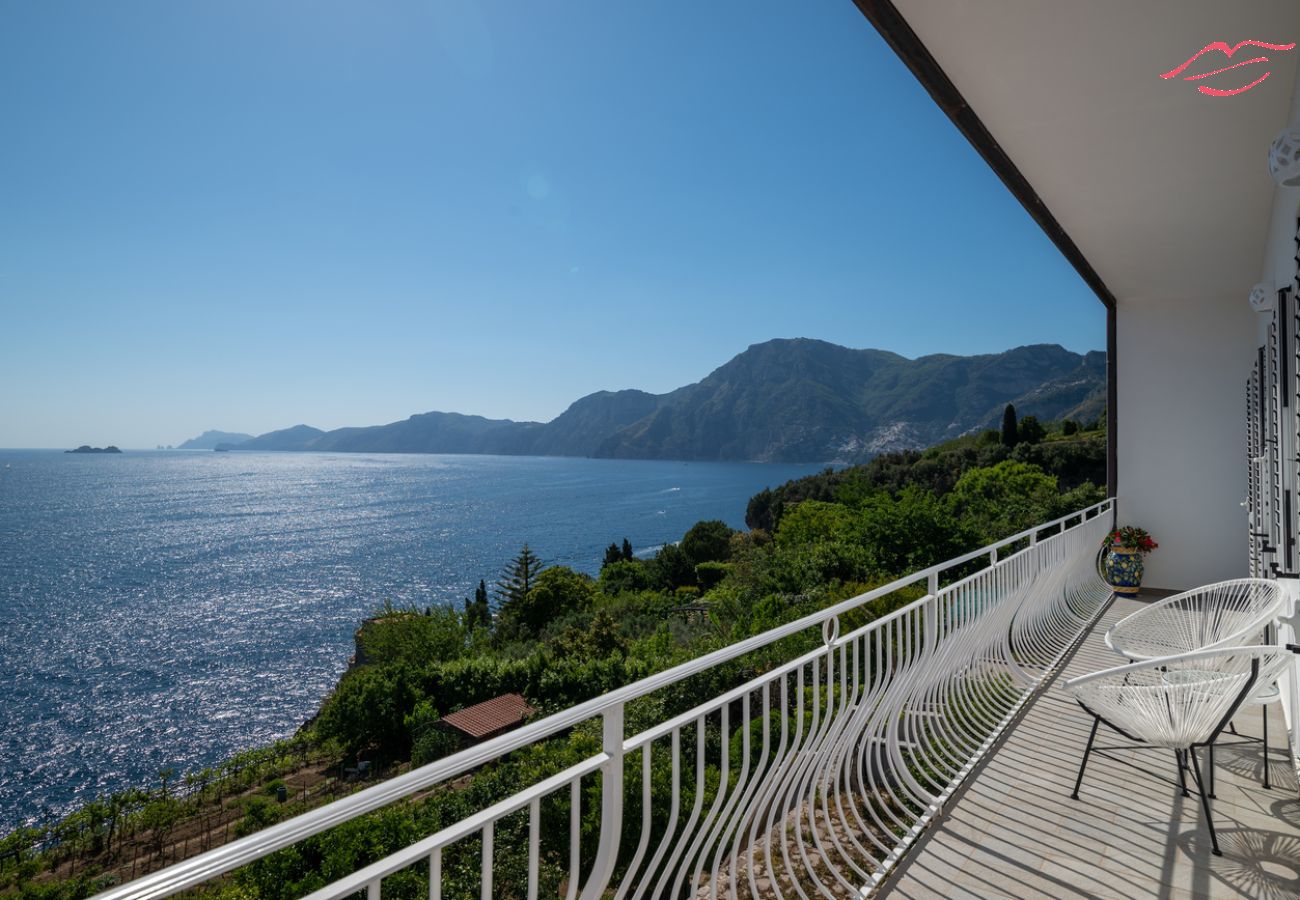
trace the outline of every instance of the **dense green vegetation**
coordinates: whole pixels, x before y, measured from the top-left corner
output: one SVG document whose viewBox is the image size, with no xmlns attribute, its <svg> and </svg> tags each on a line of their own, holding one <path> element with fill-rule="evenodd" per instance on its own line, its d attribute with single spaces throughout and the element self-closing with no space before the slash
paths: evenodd
<svg viewBox="0 0 1300 900">
<path fill-rule="evenodd" d="M 1062 492 L 1083 491 L 1070 497 L 1069 503 L 1097 495 L 1084 486 L 1104 486 L 1106 477 L 1106 440 L 1099 421 L 1086 426 L 1068 419 L 1058 428 L 1046 429 L 1032 415 L 1017 423 L 1014 408 L 1008 405 L 1001 432 L 993 430 L 955 439 L 924 450 L 882 454 L 865 464 L 837 470 L 832 469 L 758 493 L 750 501 L 745 520 L 750 528 L 774 530 L 787 509 L 807 500 L 854 503 L 856 499 L 884 493 L 895 496 L 910 486 L 937 497 L 949 494 L 968 470 L 994 467 L 1008 461 L 1030 465 L 1055 481 L 1055 489 Z"/>
<path fill-rule="evenodd" d="M 635 557 L 630 542 L 612 535 L 597 577 L 545 563 L 526 546 L 489 586 L 485 578 L 463 608 L 384 609 L 358 632 L 360 663 L 345 674 L 301 739 L 315 752 L 354 766 L 359 759 L 390 771 L 434 761 L 458 750 L 460 742 L 439 720 L 454 711 L 511 691 L 521 693 L 545 715 L 804 615 L 905 574 L 1103 499 L 1104 439 L 1096 430 L 1043 426 L 1029 416 L 1014 425 L 1011 445 L 998 430 L 953 441 L 923 452 L 884 455 L 864 466 L 825 472 L 760 493 L 749 505 L 750 531 L 734 531 L 721 521 L 703 521 L 646 560 Z M 477 770 L 469 777 L 336 828 L 243 869 L 211 890 L 228 897 L 290 897 L 309 892 L 595 753 L 599 747 L 598 723 L 587 723 Z M 804 632 L 628 705 L 627 732 L 640 732 L 821 643 L 820 635 Z M 76 851 L 61 847 L 33 856 L 31 834 L 9 839 L 20 860 L 0 873 L 20 896 L 82 897 L 94 887 L 98 871 L 113 869 L 113 828 L 104 818 L 85 820 L 76 833 L 89 861 L 59 882 L 39 874 Z M 522 896 L 527 847 L 525 812 L 502 822 L 496 831 L 498 896 Z M 567 865 L 568 799 L 544 804 L 543 896 L 554 896 Z M 258 773 L 264 785 L 236 799 L 244 813 L 237 833 L 246 833 L 302 810 L 301 804 L 276 802 L 273 790 L 280 768 Z M 444 896 L 476 896 L 479 872 L 477 839 L 465 839 L 444 856 Z M 419 866 L 384 881 L 385 896 L 427 897 L 425 868 Z M 889 596 L 844 618 L 844 628 L 860 625 L 917 597 L 918 589 Z M 599 784 L 583 785 L 582 829 L 589 836 L 598 830 Z M 640 809 L 640 771 L 630 771 L 627 809 Z M 660 795 L 669 784 L 657 761 L 652 790 Z M 683 802 L 690 804 L 692 783 L 682 786 Z M 711 731 L 705 738 L 714 747 L 721 738 Z M 694 737 L 684 751 L 692 759 Z"/>
</svg>

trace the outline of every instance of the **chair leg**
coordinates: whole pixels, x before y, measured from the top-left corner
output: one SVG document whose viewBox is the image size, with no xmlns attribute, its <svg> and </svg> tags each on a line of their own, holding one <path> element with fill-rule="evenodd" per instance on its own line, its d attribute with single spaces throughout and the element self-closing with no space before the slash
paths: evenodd
<svg viewBox="0 0 1300 900">
<path fill-rule="evenodd" d="M 1093 745 L 1100 722 L 1100 718 L 1094 715 L 1094 722 L 1091 730 L 1090 735 L 1080 767 L 1072 795 L 1072 799 L 1079 800 L 1079 789 L 1081 785 L 1085 770 Z"/>
<path fill-rule="evenodd" d="M 1189 797 L 1186 782 L 1186 768 L 1183 751 L 1175 750 L 1176 762 L 1178 769 L 1179 778 L 1182 797 Z"/>
<path fill-rule="evenodd" d="M 1222 854 L 1217 841 L 1217 836 L 1212 818 L 1209 797 L 1206 792 L 1194 748 L 1188 748 L 1187 752 L 1190 757 L 1194 778 L 1200 795 L 1202 808 L 1210 834 L 1213 854 L 1220 857 Z"/>
<path fill-rule="evenodd" d="M 1217 799 L 1215 787 L 1214 743 L 1212 741 L 1208 748 L 1207 780 L 1209 789 L 1208 794 L 1209 798 L 1213 799 Z"/>
<path fill-rule="evenodd" d="M 1269 762 L 1268 731 L 1268 705 L 1266 702 L 1263 706 L 1263 754 L 1264 776 L 1263 784 L 1266 790 L 1271 788 Z"/>
<path fill-rule="evenodd" d="M 1231 721 L 1230 721 L 1228 726 L 1230 731 L 1234 736 L 1238 734 L 1235 728 L 1235 724 Z"/>
</svg>

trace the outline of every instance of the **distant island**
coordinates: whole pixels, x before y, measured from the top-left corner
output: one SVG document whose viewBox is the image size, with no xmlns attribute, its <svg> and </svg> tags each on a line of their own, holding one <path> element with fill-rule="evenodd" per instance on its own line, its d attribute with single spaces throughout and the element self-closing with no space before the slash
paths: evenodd
<svg viewBox="0 0 1300 900">
<path fill-rule="evenodd" d="M 75 449 L 65 451 L 65 453 L 92 454 L 102 454 L 106 453 L 113 454 L 119 454 L 122 452 L 118 447 L 111 445 L 101 448 L 92 447 L 88 445 L 82 445 Z"/>
<path fill-rule="evenodd" d="M 638 390 L 602 391 L 581 398 L 549 423 L 496 420 L 450 412 L 428 412 L 385 425 L 322 430 L 303 424 L 239 441 L 204 441 L 213 431 L 180 446 L 232 450 L 493 454 L 716 461 L 859 463 L 886 452 L 920 448 L 999 425 L 1005 404 L 1045 421 L 1094 422 L 1105 404 L 1106 361 L 1104 352 L 1074 353 L 1056 345 L 1027 345 L 1000 353 L 969 356 L 939 354 L 910 359 L 889 351 L 850 348 L 812 339 L 779 339 L 753 345 L 696 383 L 659 395 Z"/>
</svg>

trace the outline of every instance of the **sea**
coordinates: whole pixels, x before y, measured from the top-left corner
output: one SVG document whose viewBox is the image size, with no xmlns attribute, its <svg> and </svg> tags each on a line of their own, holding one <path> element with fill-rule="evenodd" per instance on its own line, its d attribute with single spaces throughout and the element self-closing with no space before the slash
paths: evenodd
<svg viewBox="0 0 1300 900">
<path fill-rule="evenodd" d="M 0 450 L 0 832 L 57 818 L 97 795 L 157 783 L 158 770 L 194 771 L 251 747 L 289 736 L 312 715 L 348 664 L 357 623 L 390 601 L 399 606 L 461 605 L 482 578 L 490 584 L 525 542 L 546 562 L 596 574 L 607 545 L 628 538 L 641 557 L 680 537 L 696 520 L 717 518 L 742 528 L 747 500 L 757 491 L 815 471 L 815 465 L 610 460 L 498 456 L 141 451 L 112 455 L 77 455 L 54 451 Z"/>
</svg>

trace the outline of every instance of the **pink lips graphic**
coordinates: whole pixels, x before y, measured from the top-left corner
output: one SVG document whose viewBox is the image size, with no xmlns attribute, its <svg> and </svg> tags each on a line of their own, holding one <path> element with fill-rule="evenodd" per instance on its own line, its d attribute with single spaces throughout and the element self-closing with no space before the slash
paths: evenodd
<svg viewBox="0 0 1300 900">
<path fill-rule="evenodd" d="M 1223 52 L 1229 59 L 1241 48 L 1248 46 L 1277 51 L 1291 50 L 1296 47 L 1296 43 L 1278 44 L 1249 40 L 1244 40 L 1229 48 L 1226 42 L 1218 41 L 1208 44 L 1182 64 L 1174 69 L 1159 76 L 1163 79 L 1170 79 L 1176 77 L 1186 70 L 1201 56 L 1214 51 Z M 1243 93 L 1259 85 L 1271 75 L 1271 69 L 1249 83 L 1234 89 L 1220 89 L 1198 84 L 1198 91 L 1206 95 L 1220 97 L 1232 96 Z M 1184 81 L 1195 81 L 1223 73 L 1235 69 L 1269 61 L 1268 56 L 1258 56 L 1254 58 L 1209 71 L 1183 77 Z"/>
</svg>

